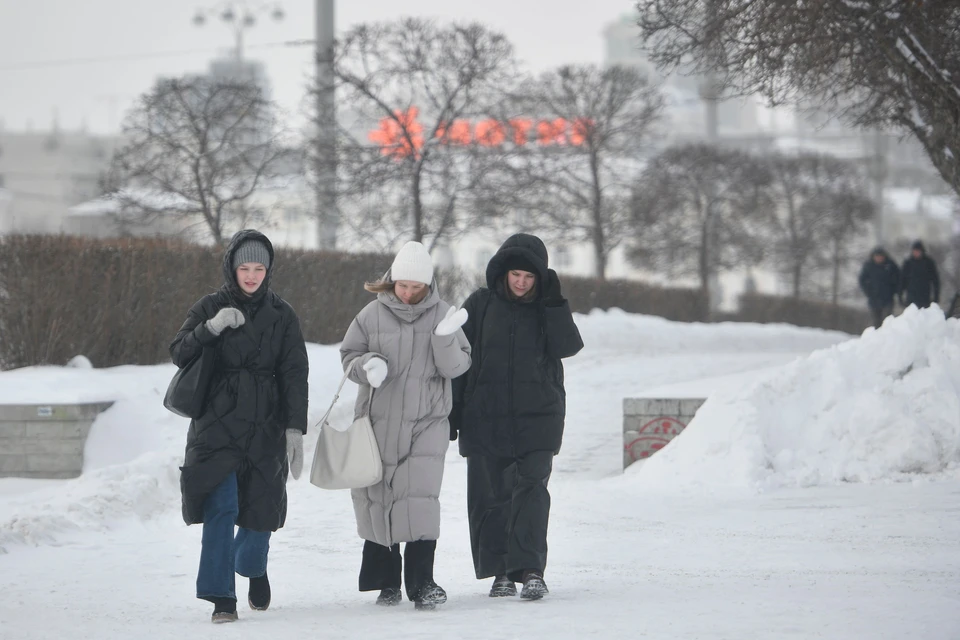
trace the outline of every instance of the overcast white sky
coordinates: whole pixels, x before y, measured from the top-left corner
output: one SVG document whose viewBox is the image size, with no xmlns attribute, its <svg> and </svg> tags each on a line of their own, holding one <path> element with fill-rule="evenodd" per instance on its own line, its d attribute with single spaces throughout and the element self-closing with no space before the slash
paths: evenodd
<svg viewBox="0 0 960 640">
<path fill-rule="evenodd" d="M 6 130 L 49 129 L 56 112 L 62 129 L 78 129 L 84 122 L 90 131 L 102 132 L 118 128 L 123 112 L 137 95 L 149 88 L 157 76 L 203 71 L 212 57 L 233 47 L 233 33 L 219 21 L 198 29 L 191 21 L 197 9 L 223 4 L 212 0 L 0 0 L 0 121 Z M 632 0 L 340 0 L 337 4 L 337 28 L 340 32 L 358 23 L 413 15 L 452 20 L 477 20 L 505 33 L 515 46 L 518 56 L 534 71 L 565 63 L 602 62 L 604 49 L 602 33 L 605 26 L 633 10 Z M 276 100 L 289 112 L 300 112 L 311 69 L 311 47 L 257 47 L 262 44 L 314 38 L 314 0 L 282 0 L 287 18 L 277 24 L 264 15 L 259 24 L 247 32 L 248 56 L 266 62 Z M 109 61 L 60 65 L 33 65 L 38 62 L 80 60 L 110 57 Z M 169 52 L 187 53 L 144 58 L 137 55 Z M 254 0 L 249 4 L 274 4 Z"/>
</svg>

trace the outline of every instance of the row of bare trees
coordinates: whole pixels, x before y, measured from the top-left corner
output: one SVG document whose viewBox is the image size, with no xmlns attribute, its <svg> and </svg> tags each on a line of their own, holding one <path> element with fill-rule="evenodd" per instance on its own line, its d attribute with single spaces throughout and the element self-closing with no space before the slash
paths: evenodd
<svg viewBox="0 0 960 640">
<path fill-rule="evenodd" d="M 842 293 L 841 282 L 854 261 L 863 259 L 866 249 L 860 242 L 873 215 L 873 203 L 867 196 L 863 177 L 856 167 L 838 159 L 821 155 L 751 154 L 740 150 L 703 145 L 687 145 L 668 148 L 651 160 L 636 183 L 631 204 L 630 258 L 638 265 L 677 277 L 696 277 L 705 296 L 711 280 L 720 270 L 765 265 L 780 273 L 791 286 L 793 297 L 826 297 L 836 304 Z"/>
<path fill-rule="evenodd" d="M 346 33 L 335 48 L 334 75 L 338 103 L 337 192 L 343 219 L 354 237 L 361 236 L 369 246 L 390 245 L 402 237 L 437 245 L 480 226 L 498 225 L 505 218 L 559 239 L 591 244 L 600 278 L 604 276 L 609 255 L 627 236 L 630 194 L 644 156 L 649 155 L 663 103 L 659 90 L 637 69 L 617 67 L 567 66 L 536 76 L 525 74 L 506 37 L 479 24 L 441 25 L 427 20 L 407 19 L 398 22 L 362 25 Z M 276 180 L 299 158 L 303 167 L 319 166 L 323 158 L 311 158 L 309 140 L 299 150 L 291 146 L 274 107 L 253 83 L 197 76 L 162 81 L 143 96 L 124 122 L 125 145 L 116 156 L 109 186 L 121 210 L 138 212 L 140 222 L 158 219 L 190 220 L 206 228 L 214 240 L 222 243 L 230 226 L 258 219 L 255 193 Z"/>
<path fill-rule="evenodd" d="M 873 211 L 858 169 L 835 158 L 809 155 L 758 155 L 726 148 L 697 145 L 662 149 L 664 102 L 660 90 L 635 68 L 568 65 L 536 76 L 525 74 L 505 36 L 478 24 L 443 24 L 410 18 L 398 22 L 361 25 L 344 34 L 335 47 L 333 78 L 338 102 L 337 191 L 343 223 L 373 246 L 406 237 L 437 245 L 479 227 L 522 226 L 562 243 L 590 243 L 598 277 L 605 277 L 611 253 L 622 246 L 634 263 L 672 275 L 697 278 L 703 287 L 720 270 L 763 263 L 775 265 L 790 282 L 794 294 L 839 299 L 841 274 L 865 249 L 856 243 Z M 151 216 L 180 216 L 202 221 L 215 241 L 222 242 L 229 224 L 257 215 L 253 195 L 298 163 L 309 176 L 312 143 L 290 143 L 275 108 L 253 84 L 200 77 L 161 82 L 143 97 L 124 124 L 126 144 L 113 163 L 115 197 Z M 732 17 L 736 2 L 717 2 L 711 23 L 695 9 L 671 13 L 660 3 L 640 3 L 642 27 L 664 65 L 699 52 L 694 42 L 684 43 L 671 32 L 686 20 L 711 33 Z"/>
<path fill-rule="evenodd" d="M 796 0 L 637 0 L 635 4 L 644 47 L 662 70 L 684 70 L 710 74 L 720 80 L 728 94 L 763 95 L 771 105 L 812 102 L 858 126 L 898 130 L 917 139 L 946 183 L 960 195 L 960 3 L 940 0 L 849 0 L 800 2 Z"/>
<path fill-rule="evenodd" d="M 505 217 L 546 235 L 592 245 L 599 277 L 604 276 L 609 255 L 627 236 L 630 194 L 644 157 L 651 153 L 654 129 L 664 107 L 660 93 L 639 70 L 619 67 L 565 66 L 535 77 L 525 73 L 506 37 L 477 23 L 441 25 L 427 20 L 410 19 L 355 27 L 336 44 L 333 73 L 338 104 L 337 194 L 344 223 L 369 246 L 392 245 L 400 237 L 438 244 L 481 226 L 498 225 Z M 275 108 L 253 83 L 196 76 L 162 81 L 143 96 L 124 122 L 125 141 L 112 166 L 110 189 L 121 210 L 138 212 L 140 221 L 159 219 L 190 220 L 206 228 L 214 240 L 222 243 L 231 224 L 258 220 L 255 193 L 276 180 L 299 158 L 306 174 L 326 160 L 312 156 L 310 140 L 294 148 L 285 134 Z M 314 121 L 314 127 L 328 127 L 331 123 Z"/>
<path fill-rule="evenodd" d="M 342 205 L 355 214 L 346 218 L 355 234 L 392 243 L 398 235 L 435 245 L 479 226 L 489 227 L 507 219 L 549 236 L 592 246 L 598 277 L 604 277 L 609 255 L 626 237 L 630 192 L 644 156 L 650 154 L 654 128 L 664 107 L 659 90 L 638 70 L 623 67 L 565 66 L 535 77 L 523 74 L 509 42 L 502 35 L 478 24 L 441 26 L 426 20 L 410 20 L 357 27 L 345 35 L 335 57 L 336 92 L 343 108 L 338 178 Z"/>
<path fill-rule="evenodd" d="M 253 205 L 253 196 L 266 185 L 284 175 L 297 151 L 283 143 L 283 131 L 275 106 L 255 83 L 237 79 L 188 76 L 159 80 L 152 89 L 142 95 L 124 121 L 123 130 L 124 145 L 115 154 L 104 187 L 116 204 L 118 225 L 156 224 L 160 228 L 183 228 L 182 224 L 169 225 L 170 221 L 193 223 L 218 243 L 225 242 L 225 230 L 231 222 L 235 225 L 255 224 L 264 214 Z"/>
</svg>

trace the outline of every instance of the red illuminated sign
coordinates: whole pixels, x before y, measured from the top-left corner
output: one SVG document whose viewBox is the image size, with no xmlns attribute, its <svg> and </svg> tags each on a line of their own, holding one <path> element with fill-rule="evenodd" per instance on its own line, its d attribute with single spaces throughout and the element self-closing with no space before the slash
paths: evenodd
<svg viewBox="0 0 960 640">
<path fill-rule="evenodd" d="M 474 144 L 486 147 L 500 147 L 508 141 L 517 146 L 524 146 L 531 142 L 531 131 L 534 135 L 532 142 L 540 146 L 581 146 L 585 144 L 593 126 L 593 121 L 586 118 L 577 118 L 571 121 L 563 118 L 537 120 L 524 118 L 514 118 L 505 123 L 491 118 L 473 122 L 461 118 L 441 123 L 434 138 L 445 144 L 463 146 Z M 424 143 L 423 127 L 417 120 L 419 109 L 412 107 L 405 111 L 396 111 L 393 118 L 380 119 L 379 127 L 368 134 L 369 140 L 381 147 L 381 154 L 399 159 L 418 154 Z"/>
</svg>

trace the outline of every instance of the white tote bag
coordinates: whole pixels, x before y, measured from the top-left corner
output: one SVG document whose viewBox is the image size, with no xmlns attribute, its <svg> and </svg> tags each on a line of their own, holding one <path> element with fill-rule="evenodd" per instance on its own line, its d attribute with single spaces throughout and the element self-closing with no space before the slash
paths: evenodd
<svg viewBox="0 0 960 640">
<path fill-rule="evenodd" d="M 321 428 L 314 456 L 310 478 L 310 482 L 318 487 L 329 490 L 364 488 L 380 482 L 383 475 L 383 468 L 378 446 L 369 416 L 373 393 L 372 386 L 367 402 L 367 407 L 364 415 L 356 419 L 345 432 L 334 429 L 328 424 L 328 419 L 351 372 L 360 358 L 356 358 L 345 373 L 329 409 L 319 423 Z"/>
</svg>

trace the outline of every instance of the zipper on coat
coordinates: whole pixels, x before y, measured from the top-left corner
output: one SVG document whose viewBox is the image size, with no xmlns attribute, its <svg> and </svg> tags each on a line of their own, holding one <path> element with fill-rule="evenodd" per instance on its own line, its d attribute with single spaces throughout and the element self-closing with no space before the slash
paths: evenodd
<svg viewBox="0 0 960 640">
<path fill-rule="evenodd" d="M 518 307 L 517 303 L 511 303 L 511 324 L 509 345 L 508 368 L 508 412 L 510 428 L 510 435 L 511 455 L 516 457 L 516 424 L 514 408 L 514 356 Z"/>
</svg>

